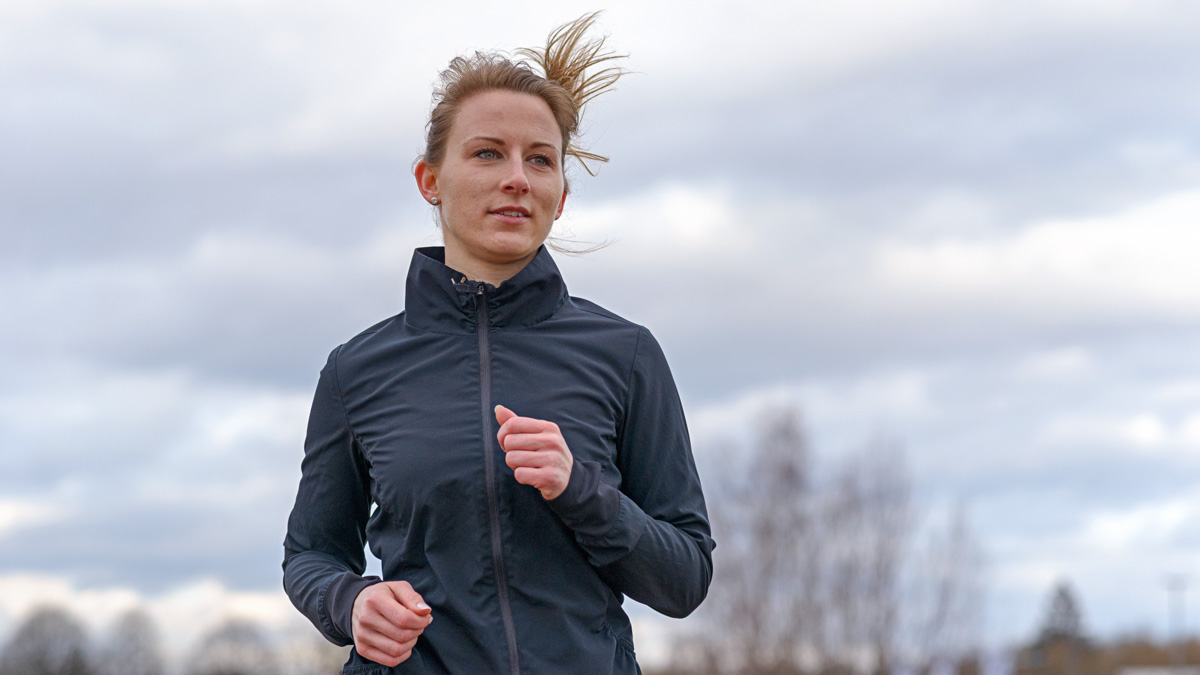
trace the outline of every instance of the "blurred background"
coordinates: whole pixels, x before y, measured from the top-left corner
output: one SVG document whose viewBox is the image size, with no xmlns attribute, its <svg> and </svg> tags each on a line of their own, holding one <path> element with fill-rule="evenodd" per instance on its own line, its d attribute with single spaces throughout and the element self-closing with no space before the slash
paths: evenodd
<svg viewBox="0 0 1200 675">
<path fill-rule="evenodd" d="M 331 348 L 403 307 L 403 283 L 412 248 L 441 241 L 412 177 L 436 74 L 458 53 L 541 45 L 550 29 L 591 10 L 634 71 L 586 113 L 584 145 L 613 159 L 593 178 L 575 167 L 560 236 L 611 245 L 583 257 L 556 256 L 571 290 L 652 329 L 665 349 L 681 391 L 717 532 L 717 575 L 709 603 L 681 622 L 631 604 L 639 657 L 647 671 L 778 672 L 928 670 L 1111 672 L 1123 667 L 1200 664 L 1185 648 L 1200 602 L 1200 264 L 1200 5 L 1184 0 L 937 0 L 768 3 L 416 3 L 255 0 L 0 0 L 0 670 L 27 673 L 37 659 L 57 659 L 56 672 L 215 673 L 248 657 L 272 674 L 335 672 L 339 661 L 281 592 L 282 537 L 297 485 L 306 417 L 318 372 Z"/>
</svg>

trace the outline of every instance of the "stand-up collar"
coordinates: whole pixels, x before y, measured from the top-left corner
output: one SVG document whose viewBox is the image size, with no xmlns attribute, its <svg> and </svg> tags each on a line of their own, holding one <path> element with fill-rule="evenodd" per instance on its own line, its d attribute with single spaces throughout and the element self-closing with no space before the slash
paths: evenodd
<svg viewBox="0 0 1200 675">
<path fill-rule="evenodd" d="M 489 325 L 496 329 L 526 327 L 543 321 L 553 315 L 567 298 L 567 290 L 557 267 L 548 251 L 542 245 L 530 263 L 513 277 L 496 287 L 484 282 L 466 281 L 463 274 L 445 265 L 443 247 L 418 248 L 414 252 L 406 282 L 405 319 L 409 325 L 434 332 L 474 332 L 477 316 L 476 296 L 481 285 L 488 308 Z"/>
</svg>

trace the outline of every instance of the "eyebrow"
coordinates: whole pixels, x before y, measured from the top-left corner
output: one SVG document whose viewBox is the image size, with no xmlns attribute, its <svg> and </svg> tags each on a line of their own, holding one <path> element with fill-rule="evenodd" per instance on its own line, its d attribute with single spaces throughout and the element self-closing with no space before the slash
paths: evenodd
<svg viewBox="0 0 1200 675">
<path fill-rule="evenodd" d="M 496 145 L 507 146 L 507 143 L 501 139 L 493 137 L 478 135 L 466 139 L 463 144 L 465 146 L 477 141 L 485 141 Z M 535 141 L 530 147 L 548 147 L 558 152 L 558 146 L 552 143 L 544 141 Z"/>
</svg>

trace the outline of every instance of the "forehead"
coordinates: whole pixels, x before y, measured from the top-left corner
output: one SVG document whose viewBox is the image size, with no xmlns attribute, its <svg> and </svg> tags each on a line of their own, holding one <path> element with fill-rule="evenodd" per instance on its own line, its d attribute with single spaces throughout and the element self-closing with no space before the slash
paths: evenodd
<svg viewBox="0 0 1200 675">
<path fill-rule="evenodd" d="M 535 143 L 548 143 L 559 149 L 561 144 L 561 133 L 549 106 L 542 98 L 531 94 L 500 90 L 493 90 L 473 95 L 460 103 L 451 131 L 451 142 L 465 142 L 476 136 L 487 136 L 512 142 Z"/>
</svg>

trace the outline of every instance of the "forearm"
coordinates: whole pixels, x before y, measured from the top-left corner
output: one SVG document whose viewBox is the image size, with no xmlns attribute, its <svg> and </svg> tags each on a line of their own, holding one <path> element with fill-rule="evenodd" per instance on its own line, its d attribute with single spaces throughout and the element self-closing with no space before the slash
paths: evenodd
<svg viewBox="0 0 1200 675">
<path fill-rule="evenodd" d="M 351 618 L 354 600 L 362 589 L 380 581 L 378 577 L 363 577 L 346 562 L 326 553 L 315 551 L 289 551 L 284 563 L 284 588 L 292 602 L 330 642 L 342 646 L 353 643 Z"/>
<path fill-rule="evenodd" d="M 679 618 L 690 614 L 705 597 L 712 575 L 711 552 L 713 545 L 701 500 L 698 509 L 688 503 L 682 504 L 663 519 L 652 517 L 628 496 L 601 480 L 598 465 L 576 461 L 566 490 L 560 497 L 546 502 L 574 532 L 576 540 L 598 572 L 611 587 L 666 615 Z"/>
</svg>

